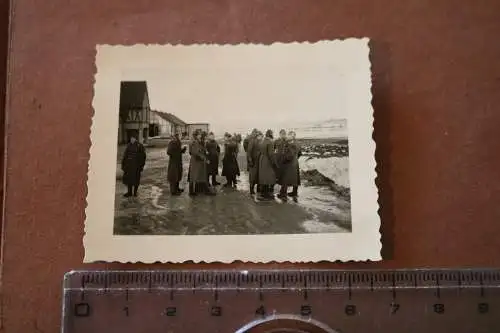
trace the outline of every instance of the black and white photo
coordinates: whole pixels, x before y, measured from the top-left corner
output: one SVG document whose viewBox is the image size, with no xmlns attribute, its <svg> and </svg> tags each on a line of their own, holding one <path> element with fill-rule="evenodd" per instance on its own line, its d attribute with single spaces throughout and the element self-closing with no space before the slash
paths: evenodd
<svg viewBox="0 0 500 333">
<path fill-rule="evenodd" d="M 175 45 L 97 46 L 94 105 L 95 112 L 91 134 L 92 144 L 89 168 L 85 245 L 86 261 L 103 260 L 143 262 L 162 261 L 261 261 L 373 260 L 380 257 L 380 241 L 374 153 L 372 134 L 371 80 L 368 39 L 348 39 L 315 43 L 258 45 Z"/>
</svg>

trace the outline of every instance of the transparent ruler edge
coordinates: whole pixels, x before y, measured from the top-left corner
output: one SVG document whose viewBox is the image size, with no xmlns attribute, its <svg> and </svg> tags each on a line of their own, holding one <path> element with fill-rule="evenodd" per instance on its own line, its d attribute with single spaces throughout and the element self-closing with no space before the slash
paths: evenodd
<svg viewBox="0 0 500 333">
<path fill-rule="evenodd" d="M 411 289 L 478 289 L 482 295 L 484 289 L 500 289 L 500 268 L 418 268 L 416 269 L 361 269 L 351 270 L 329 269 L 224 269 L 148 270 L 76 270 L 68 272 L 64 275 L 63 289 L 62 320 L 62 327 L 64 332 L 66 321 L 71 317 L 69 308 L 71 296 L 79 292 L 102 293 L 127 290 L 140 292 L 157 291 L 212 291 L 217 290 L 222 292 L 234 290 L 249 291 L 284 290 L 293 292 L 330 290 L 357 291 L 394 290 L 393 292 Z M 195 286 L 186 286 L 194 282 Z"/>
<path fill-rule="evenodd" d="M 491 288 L 500 287 L 500 268 L 432 269 L 413 269 L 375 270 L 368 269 L 362 270 L 296 269 L 273 269 L 243 270 L 239 269 L 225 270 L 122 270 L 77 270 L 68 272 L 64 276 L 63 290 L 70 291 L 100 289 L 132 289 L 143 290 L 160 289 L 189 290 L 216 289 L 220 290 L 229 289 L 243 290 L 248 289 L 283 289 L 287 290 L 302 289 L 351 289 L 424 288 L 433 288 L 437 286 L 444 288 L 454 288 L 458 287 L 467 288 Z"/>
</svg>

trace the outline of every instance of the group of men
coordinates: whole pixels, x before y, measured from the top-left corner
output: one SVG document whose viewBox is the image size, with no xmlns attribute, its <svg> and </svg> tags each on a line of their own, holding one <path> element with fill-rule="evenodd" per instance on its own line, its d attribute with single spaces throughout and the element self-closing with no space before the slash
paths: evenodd
<svg viewBox="0 0 500 333">
<path fill-rule="evenodd" d="M 267 130 L 265 134 L 255 128 L 250 135 L 244 141 L 243 145 L 247 155 L 247 161 L 251 194 L 259 193 L 263 199 L 270 199 L 274 198 L 274 189 L 277 184 L 281 186 L 277 197 L 285 201 L 289 197 L 297 197 L 300 183 L 300 177 L 299 164 L 298 160 L 301 155 L 301 148 L 296 139 L 296 135 L 294 131 L 287 132 L 282 129 L 279 134 L 279 138 L 275 140 L 274 139 L 272 130 Z M 288 193 L 288 187 L 292 187 L 292 191 Z"/>
<path fill-rule="evenodd" d="M 298 159 L 301 155 L 301 149 L 293 131 L 288 132 L 281 130 L 278 139 L 274 140 L 272 130 L 267 130 L 264 134 L 255 128 L 250 135 L 243 141 L 243 147 L 246 153 L 251 195 L 259 194 L 262 199 L 274 199 L 274 189 L 277 184 L 281 186 L 277 197 L 285 201 L 289 197 L 297 197 L 300 178 Z M 215 195 L 214 188 L 220 184 L 217 180 L 221 150 L 219 143 L 215 139 L 213 133 L 208 133 L 196 130 L 188 147 L 183 147 L 180 136 L 177 132 L 168 144 L 167 153 L 169 157 L 167 176 L 171 194 L 177 196 L 185 191 L 179 187 L 183 174 L 183 155 L 188 150 L 190 157 L 188 173 L 189 195 L 194 196 L 200 194 Z M 144 147 L 133 134 L 122 158 L 123 181 L 127 188 L 125 197 L 136 196 L 146 159 L 146 152 Z M 237 136 L 226 133 L 224 137 L 224 155 L 222 159 L 222 174 L 226 179 L 225 187 L 234 188 L 240 175 L 240 169 L 238 163 L 238 157 L 241 138 Z M 293 190 L 288 193 L 290 186 Z"/>
<path fill-rule="evenodd" d="M 193 137 L 189 145 L 190 162 L 188 172 L 189 196 L 195 196 L 199 194 L 215 195 L 216 193 L 214 189 L 217 185 L 221 185 L 217 180 L 221 150 L 219 143 L 215 139 L 214 134 L 197 130 L 193 133 Z M 179 186 L 183 174 L 182 156 L 186 151 L 186 147 L 182 147 L 182 145 L 178 135 L 175 135 L 168 145 L 167 152 L 169 156 L 168 171 L 167 177 L 170 184 L 171 195 L 180 195 L 183 191 Z M 224 154 L 222 160 L 222 174 L 226 179 L 225 187 L 236 187 L 237 178 L 240 174 L 237 158 L 239 151 L 239 142 L 238 137 L 226 133 L 224 137 Z"/>
</svg>

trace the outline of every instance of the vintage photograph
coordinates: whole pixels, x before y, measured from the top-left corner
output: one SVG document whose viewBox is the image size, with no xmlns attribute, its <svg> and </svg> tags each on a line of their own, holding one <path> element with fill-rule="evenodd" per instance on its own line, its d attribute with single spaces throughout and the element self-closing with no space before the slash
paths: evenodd
<svg viewBox="0 0 500 333">
<path fill-rule="evenodd" d="M 112 241 L 137 247 L 144 243 L 151 250 L 167 250 L 179 244 L 173 252 L 153 254 L 158 261 L 195 260 L 221 261 L 215 253 L 233 252 L 233 260 L 250 260 L 263 258 L 259 244 L 269 249 L 270 245 L 295 247 L 315 242 L 315 247 L 333 251 L 351 238 L 364 237 L 376 228 L 368 245 L 374 249 L 333 254 L 334 258 L 356 259 L 356 253 L 371 253 L 368 257 L 377 257 L 380 246 L 372 135 L 371 84 L 368 39 L 349 39 L 340 41 L 262 45 L 174 45 L 98 46 L 92 136 L 91 159 L 89 166 L 86 231 L 86 259 L 90 250 L 87 246 L 91 233 L 104 242 L 99 248 L 125 256 Z M 245 238 L 255 249 L 245 249 L 240 257 L 236 248 Z M 94 259 L 103 260 L 110 257 L 101 251 Z M 207 242 L 218 248 L 212 251 L 202 246 Z M 321 252 L 304 256 L 317 259 Z M 147 261 L 148 254 L 135 261 Z M 131 258 L 114 258 L 119 261 L 130 261 Z M 333 255 L 323 253 L 324 261 Z M 162 244 L 160 248 L 153 248 L 153 243 Z M 270 251 L 269 260 L 277 260 Z M 196 252 L 195 258 L 186 256 Z M 354 235 L 361 227 L 360 236 Z M 90 197 L 93 193 L 101 199 Z"/>
<path fill-rule="evenodd" d="M 125 81 L 120 84 L 120 112 L 118 132 L 115 198 L 114 233 L 119 235 L 254 234 L 325 232 L 351 232 L 347 122 L 341 93 L 332 94 L 336 107 L 331 109 L 309 110 L 292 96 L 312 93 L 304 89 L 304 81 L 297 80 L 286 85 L 286 91 L 281 90 L 279 83 L 284 77 L 278 68 L 273 80 L 263 81 L 269 72 L 236 74 L 234 68 L 217 70 L 216 81 L 201 77 L 198 83 L 173 90 L 169 86 L 179 84 L 166 75 L 158 75 L 158 71 L 143 74 L 146 81 Z M 209 100 L 222 89 L 227 96 L 221 96 L 207 109 L 209 101 L 202 96 L 193 96 L 193 101 L 182 110 L 171 110 L 183 107 L 176 96 L 186 96 L 193 87 L 205 91 Z M 259 93 L 265 99 L 271 89 L 273 94 L 292 97 L 277 103 L 276 109 L 262 108 Z M 186 68 L 181 78 L 200 76 L 196 69 Z M 237 119 L 238 110 L 243 105 L 246 116 Z M 258 88 L 250 76 L 263 82 Z M 245 91 L 253 91 L 253 94 L 240 94 Z"/>
</svg>

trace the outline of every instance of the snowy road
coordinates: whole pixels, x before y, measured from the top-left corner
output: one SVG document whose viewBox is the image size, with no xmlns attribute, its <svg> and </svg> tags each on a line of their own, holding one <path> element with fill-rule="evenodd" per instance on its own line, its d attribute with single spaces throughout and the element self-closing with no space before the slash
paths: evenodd
<svg viewBox="0 0 500 333">
<path fill-rule="evenodd" d="M 170 196 L 166 175 L 168 158 L 164 148 L 150 148 L 148 152 L 148 158 L 138 198 L 125 198 L 121 195 L 127 190 L 121 181 L 117 180 L 115 200 L 115 216 L 114 233 L 122 235 L 177 235 L 181 234 L 192 235 L 223 234 L 276 234 L 350 232 L 350 202 L 337 196 L 327 187 L 301 185 L 298 200 L 258 202 L 249 193 L 248 176 L 246 172 L 245 153 L 240 154 L 239 160 L 242 171 L 237 190 L 218 187 L 216 196 L 205 196 L 189 197 L 186 192 L 180 196 Z M 184 181 L 187 177 L 188 156 L 185 154 L 184 171 Z M 183 182 L 180 187 L 187 187 Z M 223 177 L 218 181 L 224 183 Z"/>
</svg>

